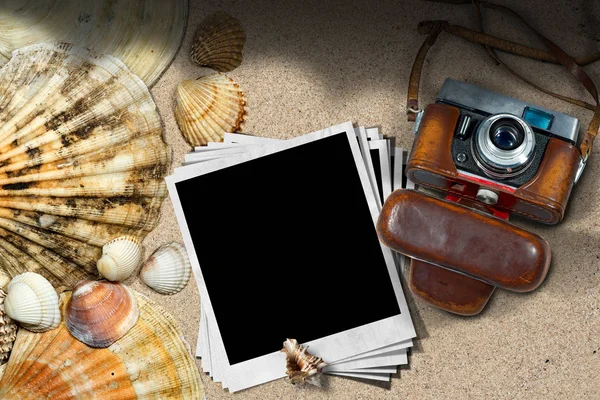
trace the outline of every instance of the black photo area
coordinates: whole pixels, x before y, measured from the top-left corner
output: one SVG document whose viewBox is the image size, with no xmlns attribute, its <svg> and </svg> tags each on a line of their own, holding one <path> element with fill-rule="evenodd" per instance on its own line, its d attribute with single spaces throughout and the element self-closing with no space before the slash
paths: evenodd
<svg viewBox="0 0 600 400">
<path fill-rule="evenodd" d="M 301 343 L 330 335 L 399 314 L 399 308 L 346 134 L 339 134 L 177 183 L 177 189 L 230 364 L 235 364 L 280 350 L 286 338 L 295 338 Z"/>
<path fill-rule="evenodd" d="M 392 192 L 398 183 L 394 181 L 395 175 L 395 155 L 393 150 L 391 155 L 390 153 L 390 172 L 391 180 Z"/>
<path fill-rule="evenodd" d="M 377 184 L 378 188 L 378 194 L 381 200 L 382 204 L 385 202 L 382 185 L 382 179 L 381 166 L 380 153 L 378 149 L 371 149 L 370 152 L 371 157 L 374 171 Z"/>
</svg>

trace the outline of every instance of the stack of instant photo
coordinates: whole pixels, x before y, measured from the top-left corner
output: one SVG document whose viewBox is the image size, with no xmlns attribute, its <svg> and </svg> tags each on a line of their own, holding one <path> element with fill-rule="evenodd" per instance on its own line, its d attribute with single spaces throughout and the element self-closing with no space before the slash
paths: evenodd
<svg viewBox="0 0 600 400">
<path fill-rule="evenodd" d="M 269 139 L 239 134 L 227 134 L 223 143 L 211 143 L 185 156 L 185 164 L 166 180 L 201 296 L 202 309 L 196 355 L 201 358 L 204 371 L 232 392 L 240 390 L 286 376 L 286 356 L 280 351 L 285 340 L 291 338 L 308 347 L 309 352 L 327 362 L 326 374 L 388 382 L 399 366 L 408 363 L 407 352 L 415 333 L 396 267 L 400 257 L 381 245 L 376 234 L 375 223 L 384 200 L 393 190 L 402 186 L 402 151 L 380 135 L 377 129 L 356 128 L 349 122 L 288 140 Z"/>
</svg>

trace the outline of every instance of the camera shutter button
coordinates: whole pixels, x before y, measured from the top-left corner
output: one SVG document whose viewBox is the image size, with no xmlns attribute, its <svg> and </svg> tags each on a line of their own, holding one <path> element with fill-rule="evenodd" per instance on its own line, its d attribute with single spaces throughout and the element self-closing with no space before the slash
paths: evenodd
<svg viewBox="0 0 600 400">
<path fill-rule="evenodd" d="M 491 190 L 483 188 L 480 188 L 478 191 L 476 196 L 478 200 L 486 204 L 491 205 L 495 205 L 498 201 L 498 194 L 495 192 Z"/>
</svg>

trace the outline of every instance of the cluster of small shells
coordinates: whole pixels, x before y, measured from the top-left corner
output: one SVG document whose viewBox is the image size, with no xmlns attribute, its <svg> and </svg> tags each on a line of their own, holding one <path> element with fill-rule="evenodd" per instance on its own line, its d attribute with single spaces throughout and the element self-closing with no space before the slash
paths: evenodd
<svg viewBox="0 0 600 400">
<path fill-rule="evenodd" d="M 175 115 L 179 127 L 186 141 L 193 146 L 205 145 L 209 141 L 222 141 L 225 132 L 238 132 L 244 123 L 246 115 L 246 96 L 234 80 L 222 73 L 233 70 L 242 63 L 242 52 L 246 37 L 244 30 L 238 20 L 224 13 L 220 12 L 206 18 L 197 29 L 192 46 L 191 55 L 193 62 L 201 66 L 209 67 L 219 72 L 207 75 L 194 80 L 187 80 L 180 83 L 177 89 Z"/>
<path fill-rule="evenodd" d="M 65 324 L 68 331 L 78 340 L 91 347 L 98 348 L 108 347 L 125 335 L 138 322 L 139 312 L 133 291 L 119 282 L 82 280 L 73 289 L 73 293 L 66 305 L 65 312 Z M 10 334 L 8 328 L 9 318 L 19 322 L 22 327 L 33 332 L 43 332 L 57 328 L 61 321 L 58 296 L 52 285 L 42 276 L 33 272 L 26 272 L 15 277 L 8 283 L 6 296 L 2 291 L 3 302 L 0 317 L 0 335 Z M 183 246 L 177 243 L 171 243 L 160 248 L 148 259 L 141 271 L 141 278 L 150 287 L 163 294 L 174 294 L 183 289 L 191 277 L 191 267 Z M 108 242 L 103 249 L 104 254 L 98 261 L 98 269 L 108 280 L 117 281 L 127 279 L 140 263 L 142 248 L 138 238 L 126 236 Z M 8 344 L 9 336 L 0 336 L 1 355 L 10 351 Z"/>
<path fill-rule="evenodd" d="M 139 276 L 145 284 L 159 293 L 170 295 L 180 292 L 187 284 L 191 276 L 191 266 L 185 249 L 181 244 L 173 242 L 160 247 L 151 255 L 141 268 Z M 103 246 L 103 255 L 97 262 L 97 267 L 100 274 L 110 281 L 124 281 L 138 268 L 142 258 L 142 247 L 140 242 L 137 238 L 130 236 L 125 236 L 114 239 Z"/>
<path fill-rule="evenodd" d="M 315 376 L 322 371 L 322 370 L 327 364 L 322 358 L 314 356 L 307 352 L 307 348 L 301 345 L 294 339 L 287 339 L 283 344 L 282 352 L 286 353 L 286 374 L 288 375 L 289 381 L 293 384 L 305 382 L 306 380 Z"/>
</svg>

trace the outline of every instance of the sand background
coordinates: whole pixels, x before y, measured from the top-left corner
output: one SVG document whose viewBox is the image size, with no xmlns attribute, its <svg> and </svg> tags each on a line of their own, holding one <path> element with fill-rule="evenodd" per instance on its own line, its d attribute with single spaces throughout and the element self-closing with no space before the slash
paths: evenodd
<svg viewBox="0 0 600 400">
<path fill-rule="evenodd" d="M 573 194 L 563 223 L 549 227 L 523 221 L 516 221 L 547 239 L 553 251 L 552 267 L 545 284 L 533 294 L 517 294 L 499 290 L 479 317 L 461 318 L 435 309 L 406 293 L 418 336 L 406 366 L 387 384 L 327 376 L 324 388 L 294 387 L 281 380 L 231 395 L 203 374 L 208 399 L 376 399 L 390 398 L 433 399 L 600 398 L 600 183 L 600 144 Z M 228 75 L 238 81 L 248 97 L 248 116 L 244 131 L 265 137 L 288 138 L 349 120 L 365 126 L 379 126 L 384 134 L 396 137 L 399 146 L 410 147 L 413 139 L 412 124 L 407 122 L 404 114 L 408 75 L 415 55 L 424 38 L 415 30 L 418 22 L 425 19 L 444 19 L 459 25 L 476 28 L 472 7 L 412 1 L 191 1 L 188 28 L 180 50 L 171 66 L 151 90 L 165 126 L 165 137 L 173 150 L 173 168 L 179 165 L 190 148 L 182 138 L 173 116 L 175 89 L 180 81 L 199 77 L 211 71 L 193 66 L 188 55 L 195 28 L 206 15 L 223 10 L 239 18 L 247 33 L 243 64 Z M 592 113 L 551 98 L 527 86 L 491 62 L 480 47 L 443 32 L 427 58 L 422 79 L 421 104 L 432 102 L 445 77 L 462 80 L 576 116 L 586 125 Z M 600 48 L 600 2 L 590 0 L 564 1 L 502 1 L 518 10 L 539 29 L 573 55 L 585 55 Z M 153 293 L 134 277 L 127 282 L 163 305 L 178 319 L 190 344 L 195 347 L 197 341 L 200 301 L 194 280 L 176 296 L 163 296 Z M 559 67 L 503 55 L 505 59 L 529 77 L 558 92 L 590 100 L 578 83 Z M 144 242 L 147 257 L 160 244 L 182 240 L 169 198 L 164 202 L 160 224 Z M 490 11 L 485 19 L 489 32 L 509 39 L 541 47 L 520 23 Z M 587 69 L 593 77 L 600 78 L 600 62 Z M 240 326 L 240 341 L 246 329 L 261 328 Z M 333 311 L 344 304 L 326 305 Z M 218 204 L 205 212 L 218 212 Z"/>
</svg>

